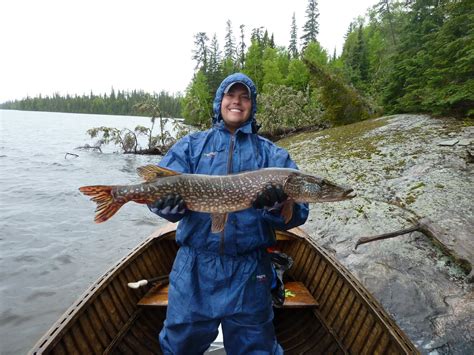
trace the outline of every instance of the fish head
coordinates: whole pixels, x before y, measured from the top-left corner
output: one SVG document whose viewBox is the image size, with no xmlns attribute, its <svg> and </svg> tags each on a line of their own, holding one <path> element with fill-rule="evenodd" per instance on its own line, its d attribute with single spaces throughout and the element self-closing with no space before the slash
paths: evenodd
<svg viewBox="0 0 474 355">
<path fill-rule="evenodd" d="M 346 186 L 338 185 L 324 178 L 298 172 L 295 172 L 290 174 L 286 180 L 284 187 L 286 193 L 297 202 L 306 202 L 310 203 L 339 201 L 351 199 L 357 195 L 352 188 Z"/>
</svg>

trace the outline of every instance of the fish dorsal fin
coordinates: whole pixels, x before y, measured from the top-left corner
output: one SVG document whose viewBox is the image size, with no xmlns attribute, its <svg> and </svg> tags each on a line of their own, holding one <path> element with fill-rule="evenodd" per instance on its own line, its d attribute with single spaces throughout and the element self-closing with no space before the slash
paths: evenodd
<svg viewBox="0 0 474 355">
<path fill-rule="evenodd" d="M 228 215 L 227 213 L 212 213 L 211 216 L 212 223 L 211 230 L 212 233 L 218 233 L 224 230 Z"/>
<path fill-rule="evenodd" d="M 145 165 L 147 166 L 138 167 L 137 170 L 138 175 L 142 177 L 145 181 L 149 182 L 162 177 L 177 175 L 181 174 L 177 172 L 169 169 L 154 165 Z"/>
</svg>

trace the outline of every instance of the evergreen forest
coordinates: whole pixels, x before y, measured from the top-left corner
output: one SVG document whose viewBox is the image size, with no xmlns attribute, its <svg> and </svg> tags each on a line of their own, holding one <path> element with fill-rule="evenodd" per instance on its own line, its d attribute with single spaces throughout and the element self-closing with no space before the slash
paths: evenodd
<svg viewBox="0 0 474 355">
<path fill-rule="evenodd" d="M 110 94 L 95 94 L 92 92 L 88 95 L 62 96 L 56 93 L 52 96 L 28 98 L 4 103 L 0 107 L 4 109 L 57 112 L 99 114 L 149 116 L 148 112 L 137 109 L 140 104 L 151 102 L 158 104 L 164 117 L 169 117 L 178 118 L 182 117 L 181 112 L 181 107 L 182 97 L 179 95 L 172 95 L 165 91 L 151 94 L 143 91 L 116 91 L 112 88 Z"/>
<path fill-rule="evenodd" d="M 259 92 L 257 119 L 265 132 L 276 133 L 308 126 L 345 124 L 384 114 L 412 112 L 458 117 L 474 116 L 474 2 L 469 0 L 381 0 L 363 16 L 356 18 L 348 27 L 342 52 L 339 56 L 327 52 L 318 42 L 319 14 L 317 0 L 308 0 L 304 24 L 299 31 L 294 13 L 290 30 L 290 43 L 286 46 L 278 45 L 268 29 L 258 28 L 251 30 L 250 47 L 245 47 L 244 25 L 240 25 L 240 33 L 233 35 L 231 21 L 227 22 L 225 42 L 221 51 L 215 33 L 211 38 L 204 32 L 196 34 L 193 55 L 196 65 L 196 72 L 186 91 L 183 101 L 183 115 L 187 122 L 204 128 L 209 126 L 212 112 L 212 99 L 219 84 L 230 73 L 240 71 L 250 76 L 256 84 Z"/>
<path fill-rule="evenodd" d="M 235 33 L 231 20 L 226 21 L 225 42 L 222 47 L 214 33 L 211 38 L 206 32 L 195 33 L 192 55 L 195 65 L 195 72 L 183 97 L 162 92 L 158 94 L 148 94 L 141 91 L 111 93 L 107 95 L 96 95 L 39 97 L 4 103 L 1 108 L 12 109 L 114 114 L 137 114 L 134 110 L 135 105 L 150 99 L 155 100 L 165 117 L 184 117 L 186 122 L 200 128 L 210 127 L 212 112 L 212 101 L 218 85 L 229 74 L 240 71 L 252 78 L 259 91 L 257 119 L 264 131 L 272 134 L 301 128 L 345 124 L 384 114 L 408 112 L 457 117 L 474 116 L 474 2 L 470 0 L 381 0 L 362 16 L 357 17 L 347 28 L 342 53 L 330 53 L 318 43 L 319 13 L 317 0 L 308 0 L 303 25 L 299 28 L 295 14 L 291 14 L 290 43 L 278 44 L 269 28 L 246 29 L 244 24 L 239 26 L 239 32 Z"/>
</svg>

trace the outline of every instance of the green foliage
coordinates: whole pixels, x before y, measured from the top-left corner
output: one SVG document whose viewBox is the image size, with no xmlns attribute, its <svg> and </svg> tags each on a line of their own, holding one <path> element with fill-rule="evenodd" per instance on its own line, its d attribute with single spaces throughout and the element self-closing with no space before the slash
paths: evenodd
<svg viewBox="0 0 474 355">
<path fill-rule="evenodd" d="M 305 64 L 301 60 L 297 59 L 293 59 L 289 62 L 288 69 L 288 74 L 284 83 L 295 90 L 305 92 L 307 88 L 309 81 L 309 72 Z"/>
<path fill-rule="evenodd" d="M 262 131 L 271 134 L 275 134 L 282 130 L 286 130 L 309 125 L 319 123 L 319 118 L 309 111 L 309 101 L 307 95 L 303 92 L 284 85 L 266 84 L 267 92 L 260 95 L 259 100 L 259 111 L 257 115 L 257 119 L 262 126 Z"/>
<path fill-rule="evenodd" d="M 333 124 L 338 125 L 351 123 L 369 118 L 369 107 L 358 93 L 352 88 L 344 83 L 342 79 L 337 76 L 330 73 L 328 69 L 317 63 L 313 62 L 309 59 L 305 57 L 305 62 L 309 69 L 311 79 L 318 88 L 318 92 L 319 100 L 322 104 L 324 108 L 324 113 L 323 118 Z"/>
<path fill-rule="evenodd" d="M 405 10 L 405 21 L 399 21 L 398 28 L 402 29 L 394 36 L 398 44 L 391 58 L 385 61 L 386 75 L 383 81 L 385 85 L 382 91 L 383 105 L 393 112 L 427 112 L 446 115 L 466 116 L 474 106 L 473 92 L 474 68 L 474 4 L 470 1 L 451 1 L 417 0 L 410 3 Z"/>
<path fill-rule="evenodd" d="M 138 143 L 136 133 L 127 128 L 120 130 L 114 127 L 100 126 L 102 127 L 98 127 L 92 128 L 87 131 L 91 138 L 99 138 L 99 144 L 95 144 L 98 146 L 111 143 L 120 146 L 120 147 L 124 153 L 136 152 Z"/>
<path fill-rule="evenodd" d="M 355 87 L 361 90 L 366 89 L 369 73 L 369 56 L 366 35 L 361 22 L 356 30 L 349 34 L 346 39 L 342 56 L 344 64 L 344 69 L 346 76 Z"/>
<path fill-rule="evenodd" d="M 146 127 L 138 124 L 133 131 L 127 128 L 121 129 L 113 127 L 106 127 L 104 126 L 92 128 L 87 131 L 91 138 L 99 138 L 93 147 L 100 150 L 100 145 L 112 143 L 119 146 L 124 153 L 140 153 L 138 139 L 139 136 L 146 136 L 148 139 L 147 151 L 153 151 L 157 149 L 162 153 L 167 151 L 177 140 L 171 136 L 169 131 L 165 130 L 165 126 L 169 119 L 162 117 L 161 111 L 157 102 L 150 99 L 146 101 L 135 105 L 134 109 L 137 113 L 151 116 L 151 127 Z M 173 120 L 173 128 L 179 138 L 185 134 L 189 133 L 189 130 L 177 120 Z M 157 119 L 158 121 L 160 133 L 157 135 L 153 135 L 154 126 Z"/>
<path fill-rule="evenodd" d="M 276 46 L 268 30 L 262 27 L 254 28 L 251 33 L 251 44 L 246 50 L 239 46 L 238 60 L 221 59 L 218 71 L 203 71 L 209 87 L 210 103 L 218 84 L 227 75 L 238 70 L 243 72 L 253 79 L 260 94 L 258 117 L 266 130 L 275 132 L 279 130 L 319 121 L 323 117 L 326 121 L 336 125 L 362 120 L 384 110 L 391 112 L 426 112 L 438 114 L 474 115 L 474 32 L 473 1 L 461 0 L 381 0 L 369 10 L 365 17 L 358 17 L 349 25 L 342 53 L 338 58 L 335 50 L 331 58 L 317 40 L 319 14 L 317 0 L 309 0 L 302 38 L 303 54 L 298 53 L 296 20 L 294 14 L 290 30 L 290 46 L 286 49 Z M 232 33 L 228 22 L 226 40 L 232 39 Z M 293 103 L 298 103 L 300 111 L 293 107 Z M 202 102 L 192 107 L 205 107 Z M 317 120 L 306 120 L 315 116 Z M 241 25 L 241 39 L 244 29 Z"/>
<path fill-rule="evenodd" d="M 276 49 L 270 47 L 266 47 L 264 51 L 263 56 L 263 62 L 262 66 L 263 74 L 263 88 L 262 92 L 268 92 L 268 85 L 282 85 L 284 78 L 284 76 L 280 69 L 278 59 L 278 54 Z"/>
<path fill-rule="evenodd" d="M 210 126 L 212 114 L 212 98 L 209 93 L 209 88 L 206 77 L 203 71 L 198 71 L 194 77 L 193 80 L 187 90 L 183 102 L 184 106 L 183 111 L 183 115 L 187 124 L 194 125 L 202 129 Z"/>
<path fill-rule="evenodd" d="M 306 60 L 323 67 L 327 65 L 328 61 L 328 57 L 327 52 L 324 48 L 322 48 L 318 41 L 314 41 L 310 43 L 309 43 L 307 47 L 305 49 L 303 53 L 303 56 Z"/>
<path fill-rule="evenodd" d="M 254 82 L 259 92 L 263 86 L 263 46 L 260 42 L 258 38 L 254 36 L 251 45 L 248 50 L 246 57 L 246 62 L 244 67 L 242 71 L 251 78 Z"/>
</svg>

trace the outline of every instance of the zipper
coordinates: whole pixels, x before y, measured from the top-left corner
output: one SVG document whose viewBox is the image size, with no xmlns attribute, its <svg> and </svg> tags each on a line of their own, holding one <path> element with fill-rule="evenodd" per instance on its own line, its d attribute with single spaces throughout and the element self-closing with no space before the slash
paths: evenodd
<svg viewBox="0 0 474 355">
<path fill-rule="evenodd" d="M 232 133 L 229 147 L 229 151 L 227 165 L 227 173 L 228 175 L 232 173 L 233 167 L 233 154 L 235 138 L 235 134 L 233 134 Z M 224 234 L 225 229 L 221 231 L 220 242 L 220 254 L 223 255 L 225 251 L 225 246 L 224 248 L 225 240 L 225 232 Z"/>
</svg>

